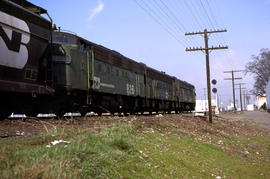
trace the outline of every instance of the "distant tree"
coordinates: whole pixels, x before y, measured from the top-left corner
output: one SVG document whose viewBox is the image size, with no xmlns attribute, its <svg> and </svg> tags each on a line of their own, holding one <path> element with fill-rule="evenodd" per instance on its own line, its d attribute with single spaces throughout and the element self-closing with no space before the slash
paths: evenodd
<svg viewBox="0 0 270 179">
<path fill-rule="evenodd" d="M 258 56 L 254 55 L 251 56 L 252 60 L 251 62 L 247 63 L 245 71 L 246 73 L 250 73 L 254 75 L 254 77 L 255 81 L 253 89 L 254 90 L 250 91 L 256 95 L 261 95 L 265 94 L 265 91 L 266 85 L 270 77 L 270 49 L 261 49 L 260 53 Z"/>
</svg>

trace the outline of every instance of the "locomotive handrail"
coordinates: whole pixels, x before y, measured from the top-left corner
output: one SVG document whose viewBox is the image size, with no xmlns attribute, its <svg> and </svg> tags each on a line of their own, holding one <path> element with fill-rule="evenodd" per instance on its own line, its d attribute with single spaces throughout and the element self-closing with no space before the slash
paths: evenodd
<svg viewBox="0 0 270 179">
<path fill-rule="evenodd" d="M 43 40 L 48 41 L 48 39 L 42 37 L 34 33 L 25 31 L 16 27 L 10 25 L 0 21 L 0 25 L 1 24 L 5 26 L 9 27 L 18 31 L 26 34 L 35 36 Z"/>
<path fill-rule="evenodd" d="M 58 29 L 54 30 L 57 32 L 64 32 L 72 34 L 77 36 L 78 35 L 74 32 L 69 30 L 63 29 L 62 30 L 59 26 Z"/>
<path fill-rule="evenodd" d="M 0 25 L 1 24 L 5 26 L 7 26 L 16 30 L 24 33 L 27 34 L 31 35 L 31 33 L 26 31 L 22 29 L 20 29 L 16 27 L 10 25 L 6 23 L 0 21 Z"/>
</svg>

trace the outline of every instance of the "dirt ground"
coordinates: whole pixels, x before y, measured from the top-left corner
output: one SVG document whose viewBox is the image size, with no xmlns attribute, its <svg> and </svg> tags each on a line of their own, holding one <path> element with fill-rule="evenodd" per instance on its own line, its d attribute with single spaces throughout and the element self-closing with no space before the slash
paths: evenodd
<svg viewBox="0 0 270 179">
<path fill-rule="evenodd" d="M 190 117 L 192 116 L 187 114 L 179 115 L 173 114 L 167 115 L 137 116 L 120 117 L 116 116 L 88 117 L 83 117 L 64 119 L 59 120 L 53 119 L 49 119 L 43 120 L 35 118 L 28 118 L 25 120 L 21 119 L 13 120 L 6 120 L 0 121 L 0 139 L 11 139 L 30 138 L 45 133 L 54 128 L 73 127 L 88 128 L 94 131 L 97 131 L 116 123 L 125 123 L 130 124 L 139 129 L 144 127 L 169 133 L 174 129 L 180 129 L 184 135 L 190 136 L 194 134 L 209 134 L 222 137 L 226 135 L 235 136 L 253 136 L 270 135 L 269 115 L 258 111 L 253 113 L 247 112 L 240 114 L 227 113 L 215 116 L 212 125 L 207 121 L 205 117 Z M 264 125 L 269 127 L 263 128 L 262 126 Z"/>
</svg>

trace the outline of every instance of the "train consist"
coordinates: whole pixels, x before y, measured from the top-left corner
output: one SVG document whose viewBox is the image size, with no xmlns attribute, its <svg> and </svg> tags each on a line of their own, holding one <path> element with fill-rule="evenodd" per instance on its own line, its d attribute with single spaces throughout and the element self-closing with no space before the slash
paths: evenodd
<svg viewBox="0 0 270 179">
<path fill-rule="evenodd" d="M 55 113 L 60 116 L 67 112 L 79 112 L 83 115 L 90 111 L 94 111 L 101 115 L 102 112 L 121 113 L 153 112 L 164 111 L 168 112 L 175 111 L 177 112 L 193 110 L 195 105 L 195 90 L 193 85 L 146 66 L 145 64 L 139 63 L 124 56 L 117 52 L 91 42 L 74 34 L 52 29 L 52 22 L 45 19 L 39 14 L 48 14 L 46 10 L 27 1 L 17 0 L 8 1 L 2 0 L 0 3 L 0 119 L 3 119 L 13 112 L 34 116 L 38 113 Z"/>
</svg>

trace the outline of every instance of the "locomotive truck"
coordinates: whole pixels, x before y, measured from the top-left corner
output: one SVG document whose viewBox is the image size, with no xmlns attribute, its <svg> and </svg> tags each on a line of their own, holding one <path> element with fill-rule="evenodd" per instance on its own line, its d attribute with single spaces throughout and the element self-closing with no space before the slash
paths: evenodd
<svg viewBox="0 0 270 179">
<path fill-rule="evenodd" d="M 0 118 L 4 118 L 12 112 L 24 113 L 30 116 L 34 116 L 38 113 L 54 113 L 61 117 L 66 112 L 79 112 L 83 115 L 90 111 L 96 111 L 99 115 L 103 112 L 131 114 L 148 111 L 149 113 L 162 111 L 170 113 L 172 111 L 180 112 L 193 110 L 195 106 L 195 90 L 194 86 L 186 82 L 137 62 L 115 51 L 89 41 L 74 34 L 52 28 L 52 20 L 48 21 L 39 14 L 48 14 L 46 10 L 27 1 L 13 0 L 12 1 L 2 0 L 0 6 L 0 75 Z"/>
</svg>

